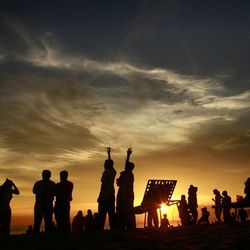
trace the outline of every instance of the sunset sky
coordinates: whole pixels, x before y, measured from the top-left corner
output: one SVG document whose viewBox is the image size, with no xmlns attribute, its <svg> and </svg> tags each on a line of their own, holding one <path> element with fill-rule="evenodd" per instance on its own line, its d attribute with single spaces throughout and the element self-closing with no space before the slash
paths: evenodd
<svg viewBox="0 0 250 250">
<path fill-rule="evenodd" d="M 148 179 L 176 179 L 178 183 L 173 198 L 179 198 L 181 194 L 186 194 L 190 183 L 199 187 L 198 198 L 200 204 L 212 204 L 212 189 L 227 190 L 234 201 L 237 193 L 243 195 L 244 181 L 249 177 L 250 141 L 250 1 L 219 1 L 115 0 L 66 1 L 62 0 L 18 1 L 9 0 L 0 2 L 0 184 L 7 178 L 13 179 L 22 194 L 11 201 L 14 215 L 32 215 L 34 200 L 32 189 L 34 182 L 41 179 L 41 171 L 49 168 L 52 172 L 52 180 L 59 182 L 59 172 L 65 169 L 69 171 L 69 178 L 75 185 L 72 204 L 72 210 L 98 209 L 96 201 L 100 188 L 100 182 L 107 146 L 111 147 L 117 175 L 123 170 L 127 147 L 133 147 L 132 160 L 135 164 L 135 205 L 140 205 Z"/>
</svg>

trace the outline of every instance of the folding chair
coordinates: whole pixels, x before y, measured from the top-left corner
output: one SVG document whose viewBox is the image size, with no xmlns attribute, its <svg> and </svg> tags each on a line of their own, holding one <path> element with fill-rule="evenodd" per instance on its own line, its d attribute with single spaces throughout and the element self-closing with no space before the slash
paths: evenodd
<svg viewBox="0 0 250 250">
<path fill-rule="evenodd" d="M 168 206 L 175 204 L 176 204 L 177 201 L 171 201 L 171 198 L 177 182 L 177 180 L 148 180 L 144 195 L 142 202 L 140 206 L 134 207 L 134 213 L 136 214 L 140 214 L 145 213 L 144 220 L 144 228 L 146 225 L 146 215 L 152 207 L 159 209 L 161 206 L 161 204 L 164 204 Z"/>
</svg>

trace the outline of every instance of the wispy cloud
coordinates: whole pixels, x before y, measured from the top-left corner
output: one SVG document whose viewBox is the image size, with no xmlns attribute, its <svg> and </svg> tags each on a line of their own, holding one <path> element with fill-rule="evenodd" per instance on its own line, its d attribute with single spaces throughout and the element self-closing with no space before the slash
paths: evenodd
<svg viewBox="0 0 250 250">
<path fill-rule="evenodd" d="M 1 134 L 7 148 L 15 144 L 15 150 L 21 150 L 26 148 L 25 144 L 31 145 L 33 150 L 52 152 L 52 147 L 57 152 L 61 150 L 67 155 L 74 155 L 74 153 L 65 153 L 74 150 L 78 152 L 82 145 L 79 134 L 84 138 L 86 147 L 90 145 L 100 146 L 108 142 L 112 144 L 124 145 L 135 144 L 143 150 L 153 150 L 157 148 L 171 147 L 177 143 L 184 144 L 191 142 L 190 132 L 200 127 L 210 121 L 221 120 L 227 122 L 237 119 L 238 115 L 233 113 L 234 110 L 244 110 L 249 108 L 249 91 L 236 96 L 224 97 L 225 88 L 219 79 L 210 77 L 204 78 L 184 75 L 165 68 L 155 68 L 143 67 L 126 62 L 118 61 L 102 61 L 92 60 L 82 55 L 72 55 L 64 53 L 62 47 L 50 31 L 39 37 L 32 35 L 16 22 L 9 24 L 26 45 L 28 49 L 21 55 L 16 54 L 16 60 L 47 70 L 53 69 L 66 72 L 71 76 L 69 80 L 57 75 L 57 71 L 46 77 L 33 74 L 29 76 L 13 78 L 6 80 L 6 84 L 14 84 L 16 91 L 9 90 L 4 94 L 13 97 L 9 112 L 5 114 L 6 106 L 1 112 L 6 115 L 5 124 L 14 123 L 19 124 L 17 129 L 11 126 Z M 24 117 L 30 117 L 32 124 L 24 124 Z M 225 113 L 219 111 L 226 108 L 231 112 Z M 107 77 L 108 86 L 103 81 Z M 43 138 L 49 137 L 49 143 Z M 22 87 L 18 86 L 22 81 Z M 100 83 L 96 87 L 96 81 Z M 87 73 L 87 76 L 80 76 Z"/>
<path fill-rule="evenodd" d="M 227 97 L 217 97 L 213 102 L 202 105 L 206 108 L 220 109 L 227 110 L 239 110 L 250 109 L 250 91 L 248 90 L 238 95 Z"/>
</svg>

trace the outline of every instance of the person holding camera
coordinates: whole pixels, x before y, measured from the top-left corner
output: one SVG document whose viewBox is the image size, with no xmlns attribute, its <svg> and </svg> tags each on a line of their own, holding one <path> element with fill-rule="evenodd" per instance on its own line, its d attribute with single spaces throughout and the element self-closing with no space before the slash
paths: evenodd
<svg viewBox="0 0 250 250">
<path fill-rule="evenodd" d="M 6 179 L 2 186 L 0 186 L 0 235 L 3 235 L 8 236 L 10 233 L 11 213 L 10 202 L 12 198 L 12 194 L 14 194 L 19 195 L 19 191 L 13 181 L 6 178 Z"/>
</svg>

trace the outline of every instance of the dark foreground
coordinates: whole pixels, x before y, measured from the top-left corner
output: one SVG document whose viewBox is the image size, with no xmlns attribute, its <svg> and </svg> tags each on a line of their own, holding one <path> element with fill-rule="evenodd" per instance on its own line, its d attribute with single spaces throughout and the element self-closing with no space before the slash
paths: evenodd
<svg viewBox="0 0 250 250">
<path fill-rule="evenodd" d="M 0 239 L 0 249 L 13 249 L 17 250 L 28 249 L 32 250 L 39 249 L 63 249 L 67 250 L 94 249 L 153 249 L 151 250 L 158 249 L 250 249 L 250 224 L 245 225 L 204 225 L 174 228 L 170 230 L 156 230 L 138 229 L 134 232 L 122 231 L 86 232 L 80 235 L 55 235 L 51 236 L 41 235 L 37 236 L 27 235 L 14 235 L 4 239 L 5 238 Z"/>
</svg>

